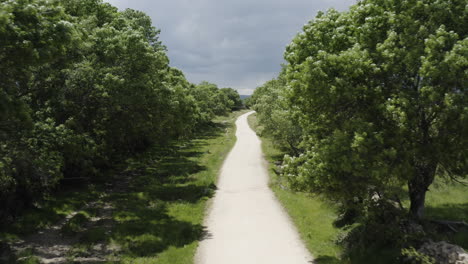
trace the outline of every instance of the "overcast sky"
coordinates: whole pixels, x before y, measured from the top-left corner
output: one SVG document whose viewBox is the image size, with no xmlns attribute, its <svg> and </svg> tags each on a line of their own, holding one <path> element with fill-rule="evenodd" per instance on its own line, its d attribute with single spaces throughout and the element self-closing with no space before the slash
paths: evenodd
<svg viewBox="0 0 468 264">
<path fill-rule="evenodd" d="M 143 11 L 151 17 L 155 27 L 161 30 L 160 38 L 167 47 L 172 66 L 182 70 L 190 82 L 197 83 L 204 80 L 215 83 L 221 87 L 231 87 L 237 89 L 240 94 L 251 94 L 256 87 L 273 78 L 277 75 L 283 62 L 283 54 L 285 47 L 297 33 L 301 31 L 303 25 L 314 17 L 319 10 L 326 10 L 332 7 L 339 10 L 345 10 L 357 0 L 178 0 L 105 0 L 121 9 L 130 8 Z"/>
</svg>

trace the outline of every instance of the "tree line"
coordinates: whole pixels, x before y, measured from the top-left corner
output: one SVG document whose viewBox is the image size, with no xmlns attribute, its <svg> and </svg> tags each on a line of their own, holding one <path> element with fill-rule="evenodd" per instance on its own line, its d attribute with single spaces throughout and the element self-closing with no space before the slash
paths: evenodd
<svg viewBox="0 0 468 264">
<path fill-rule="evenodd" d="M 1 0 L 0 8 L 0 220 L 7 220 L 23 209 L 49 194 L 67 179 L 79 178 L 96 179 L 105 171 L 124 159 L 153 145 L 165 145 L 172 141 L 189 137 L 210 123 L 214 116 L 223 115 L 242 106 L 239 94 L 232 88 L 219 89 L 216 85 L 206 82 L 196 85 L 187 81 L 182 71 L 170 66 L 165 47 L 159 39 L 159 30 L 152 26 L 151 19 L 142 12 L 129 9 L 122 11 L 101 0 L 62 0 L 58 1 L 30 0 L 7 1 Z"/>
<path fill-rule="evenodd" d="M 468 172 L 468 14 L 465 0 L 362 0 L 345 12 L 332 11 L 321 12 L 305 26 L 286 48 L 284 56 L 286 63 L 278 77 L 257 88 L 246 104 L 257 111 L 258 120 L 264 127 L 263 133 L 273 138 L 288 154 L 283 159 L 282 176 L 292 189 L 322 194 L 340 204 L 344 224 L 362 223 L 374 226 L 362 231 L 361 236 L 387 238 L 395 238 L 389 223 L 418 222 L 424 219 L 425 196 L 436 176 L 457 180 L 466 179 Z M 403 208 L 401 200 L 406 197 L 410 200 L 410 208 Z M 375 243 L 370 238 L 367 245 Z"/>
</svg>

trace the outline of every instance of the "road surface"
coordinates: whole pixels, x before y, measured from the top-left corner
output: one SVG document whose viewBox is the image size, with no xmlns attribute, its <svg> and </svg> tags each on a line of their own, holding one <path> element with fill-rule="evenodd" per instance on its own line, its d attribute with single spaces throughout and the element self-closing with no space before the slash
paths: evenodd
<svg viewBox="0 0 468 264">
<path fill-rule="evenodd" d="M 309 264 L 313 259 L 305 247 L 287 215 L 268 186 L 269 179 L 261 149 L 261 143 L 258 136 L 249 128 L 246 117 L 254 112 L 250 112 L 239 117 L 236 122 L 237 128 L 237 141 L 234 147 L 224 162 L 218 182 L 218 189 L 214 198 L 205 223 L 208 233 L 206 238 L 200 243 L 195 260 L 196 264 Z"/>
</svg>

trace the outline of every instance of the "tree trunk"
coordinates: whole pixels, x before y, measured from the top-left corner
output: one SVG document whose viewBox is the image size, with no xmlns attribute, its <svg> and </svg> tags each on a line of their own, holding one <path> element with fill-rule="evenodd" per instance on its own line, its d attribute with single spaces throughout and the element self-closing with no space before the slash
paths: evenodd
<svg viewBox="0 0 468 264">
<path fill-rule="evenodd" d="M 419 220 L 424 216 L 425 202 L 425 198 L 427 190 L 428 189 L 416 188 L 410 188 L 409 194 L 410 198 L 410 214 L 411 218 L 418 220 Z"/>
<path fill-rule="evenodd" d="M 416 220 L 422 219 L 424 215 L 425 205 L 426 192 L 428 191 L 428 187 L 432 184 L 435 176 L 436 166 L 429 163 L 428 165 L 416 168 L 416 175 L 408 182 L 410 202 L 410 217 Z"/>
<path fill-rule="evenodd" d="M 413 165 L 415 170 L 412 178 L 408 182 L 410 202 L 410 217 L 415 220 L 418 221 L 422 219 L 424 215 L 426 192 L 428 191 L 428 187 L 433 183 L 437 166 L 436 160 L 433 154 L 432 142 L 429 131 L 431 125 L 431 121 L 429 121 L 423 107 L 419 106 L 420 117 L 419 128 L 420 134 L 419 151 L 414 158 Z M 416 90 L 419 91 L 420 85 L 420 76 L 417 76 Z"/>
</svg>

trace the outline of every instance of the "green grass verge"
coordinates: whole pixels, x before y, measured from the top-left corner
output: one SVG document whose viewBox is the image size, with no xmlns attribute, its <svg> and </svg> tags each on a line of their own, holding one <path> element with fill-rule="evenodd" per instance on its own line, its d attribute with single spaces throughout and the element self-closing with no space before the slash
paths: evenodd
<svg viewBox="0 0 468 264">
<path fill-rule="evenodd" d="M 85 255 L 88 250 L 98 243 L 117 249 L 108 259 L 120 263 L 132 263 L 185 264 L 192 263 L 198 243 L 204 235 L 203 221 L 208 199 L 214 195 L 218 173 L 225 158 L 235 143 L 235 119 L 247 111 L 238 111 L 224 117 L 216 118 L 211 126 L 207 127 L 190 140 L 180 141 L 163 148 L 154 148 L 129 160 L 111 176 L 117 183 L 110 193 L 107 184 L 87 185 L 63 190 L 39 204 L 36 208 L 25 212 L 12 226 L 0 229 L 0 241 L 12 242 L 63 220 L 72 212 L 79 212 L 62 226 L 61 232 L 62 236 L 80 237 L 67 257 L 73 262 L 73 258 Z M 110 223 L 91 223 L 90 219 L 103 210 L 103 205 L 111 205 Z M 32 263 L 37 261 L 30 249 L 20 254 L 31 256 L 26 259 Z"/>
<path fill-rule="evenodd" d="M 427 205 L 426 212 L 426 217 L 431 219 L 448 220 L 455 220 L 468 222 L 468 185 L 463 185 L 458 183 L 448 182 L 443 179 L 438 178 L 427 193 L 426 201 Z"/>
<path fill-rule="evenodd" d="M 275 169 L 274 162 L 281 160 L 284 154 L 276 148 L 274 142 L 267 137 L 261 137 L 263 153 L 269 165 L 270 185 L 277 197 L 292 219 L 308 249 L 314 256 L 316 264 L 323 264 L 342 263 L 339 259 L 339 255 L 341 251 L 334 241 L 340 232 L 340 230 L 332 226 L 333 221 L 336 217 L 336 211 L 334 206 L 317 196 L 313 196 L 309 194 L 293 192 L 281 188 Z M 256 114 L 252 114 L 248 118 L 249 125 L 257 132 L 262 130 L 262 127 L 257 123 Z"/>
</svg>

